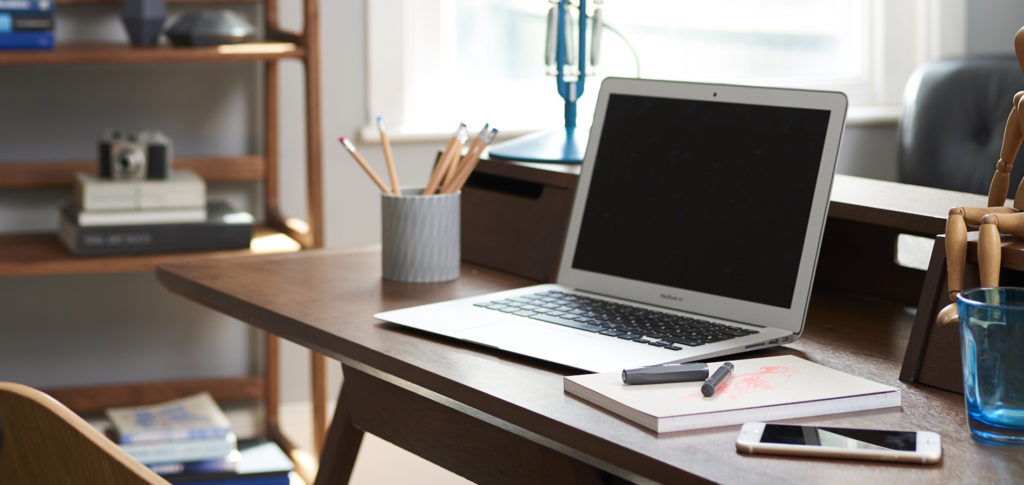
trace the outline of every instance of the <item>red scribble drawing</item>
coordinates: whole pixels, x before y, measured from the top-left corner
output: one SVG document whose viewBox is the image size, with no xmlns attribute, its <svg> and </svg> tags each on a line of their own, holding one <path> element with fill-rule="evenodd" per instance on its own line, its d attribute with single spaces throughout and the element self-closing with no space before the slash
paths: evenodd
<svg viewBox="0 0 1024 485">
<path fill-rule="evenodd" d="M 786 385 L 798 370 L 787 366 L 763 366 L 757 371 L 744 374 L 735 374 L 718 387 L 714 397 L 719 397 L 731 399 L 738 399 L 751 394 L 772 390 Z M 680 397 L 677 401 L 685 401 L 697 399 L 705 399 L 698 389 L 697 392 Z"/>
</svg>

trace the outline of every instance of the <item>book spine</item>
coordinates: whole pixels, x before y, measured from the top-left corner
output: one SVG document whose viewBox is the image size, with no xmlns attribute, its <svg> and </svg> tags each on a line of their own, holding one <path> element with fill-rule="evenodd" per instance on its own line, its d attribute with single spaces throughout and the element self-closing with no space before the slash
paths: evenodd
<svg viewBox="0 0 1024 485">
<path fill-rule="evenodd" d="M 55 23 L 53 15 L 44 13 L 23 13 L 0 11 L 0 36 L 15 32 L 53 31 Z"/>
<path fill-rule="evenodd" d="M 52 14 L 54 11 L 54 0 L 0 0 L 0 11 L 19 12 L 47 13 Z"/>
<path fill-rule="evenodd" d="M 198 461 L 216 459 L 223 459 L 236 449 L 236 439 L 218 439 L 216 440 L 199 440 L 136 444 L 120 444 L 121 448 L 135 459 L 144 464 Z"/>
<path fill-rule="evenodd" d="M 10 50 L 11 49 L 52 49 L 55 44 L 53 31 L 19 31 L 15 32 L 0 33 L 0 49 Z"/>
<path fill-rule="evenodd" d="M 180 209 L 176 210 L 162 209 L 126 211 L 79 211 L 75 209 L 69 212 L 68 217 L 80 226 L 111 226 L 161 224 L 190 223 L 199 223 L 207 221 L 207 214 L 205 206 L 192 209 Z"/>
<path fill-rule="evenodd" d="M 238 459 L 220 459 L 199 461 L 181 462 L 159 463 L 146 465 L 152 470 L 166 479 L 171 482 L 186 481 L 190 478 L 195 479 L 205 477 L 229 476 L 236 473 L 238 466 Z"/>
<path fill-rule="evenodd" d="M 245 224 L 184 224 L 137 226 L 103 226 L 77 227 L 63 215 L 60 224 L 59 236 L 71 253 L 82 256 L 150 253 L 240 249 L 248 248 L 251 242 L 253 226 Z"/>
<path fill-rule="evenodd" d="M 211 480 L 203 480 L 183 482 L 192 485 L 287 485 L 291 484 L 289 472 L 273 475 L 252 477 L 240 476 L 236 478 L 223 478 Z"/>
<path fill-rule="evenodd" d="M 111 183 L 107 182 L 77 182 L 75 186 L 75 194 L 78 205 L 83 211 L 107 210 L 155 209 L 204 206 L 206 202 L 205 184 L 200 180 L 188 181 Z"/>
<path fill-rule="evenodd" d="M 175 429 L 143 430 L 132 432 L 118 434 L 118 439 L 121 444 L 128 444 L 167 441 L 199 440 L 224 438 L 230 431 L 230 429 L 220 428 L 183 428 Z"/>
</svg>

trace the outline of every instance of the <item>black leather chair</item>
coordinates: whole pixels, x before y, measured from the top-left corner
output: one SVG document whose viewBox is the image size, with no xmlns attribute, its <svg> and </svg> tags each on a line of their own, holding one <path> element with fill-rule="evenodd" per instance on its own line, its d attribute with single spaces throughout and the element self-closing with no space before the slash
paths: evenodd
<svg viewBox="0 0 1024 485">
<path fill-rule="evenodd" d="M 1024 75 L 1016 57 L 1011 55 L 986 57 L 974 57 L 933 61 L 919 68 L 908 82 L 904 95 L 899 127 L 899 176 L 901 182 L 981 194 L 987 194 L 998 159 L 1007 118 L 1012 107 L 1014 94 L 1024 89 Z M 1020 150 L 1012 170 L 1008 196 L 1012 198 L 1024 173 L 1024 150 Z"/>
</svg>

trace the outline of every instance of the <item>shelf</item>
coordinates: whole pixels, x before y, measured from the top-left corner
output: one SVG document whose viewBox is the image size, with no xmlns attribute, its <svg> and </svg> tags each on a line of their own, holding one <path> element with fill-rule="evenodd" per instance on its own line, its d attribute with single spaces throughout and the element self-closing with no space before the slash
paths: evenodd
<svg viewBox="0 0 1024 485">
<path fill-rule="evenodd" d="M 97 170 L 97 162 L 93 160 L 76 161 L 0 162 L 0 189 L 70 188 L 74 186 L 76 172 L 95 174 Z M 256 154 L 230 157 L 176 157 L 173 162 L 174 169 L 185 169 L 193 171 L 208 183 L 233 182 L 257 182 L 265 179 L 266 159 Z"/>
<path fill-rule="evenodd" d="M 203 5 L 212 4 L 254 4 L 261 0 L 164 0 L 169 4 L 199 4 Z M 120 6 L 123 0 L 56 0 L 56 5 L 72 6 L 73 5 L 109 5 Z"/>
<path fill-rule="evenodd" d="M 54 234 L 18 234 L 0 235 L 0 276 L 46 275 L 146 271 L 152 270 L 160 263 L 210 257 L 219 257 L 244 254 L 292 252 L 300 250 L 300 244 L 283 233 L 258 225 L 254 231 L 254 239 L 250 249 L 217 251 L 90 257 L 77 257 L 69 253 Z"/>
<path fill-rule="evenodd" d="M 153 404 L 205 391 L 209 392 L 218 403 L 229 402 L 258 401 L 264 399 L 265 378 L 256 374 L 248 376 L 227 377 L 203 379 L 110 384 L 105 385 L 44 389 L 45 392 L 78 414 L 102 412 L 109 407 L 131 406 Z"/>
<path fill-rule="evenodd" d="M 0 50 L 0 65 L 43 65 L 66 64 L 107 63 L 219 62 L 234 62 L 285 59 L 291 58 L 300 59 L 306 57 L 306 49 L 290 42 L 255 42 L 205 47 L 175 47 L 169 46 L 137 47 L 120 44 L 74 45 L 59 45 L 52 50 Z"/>
</svg>

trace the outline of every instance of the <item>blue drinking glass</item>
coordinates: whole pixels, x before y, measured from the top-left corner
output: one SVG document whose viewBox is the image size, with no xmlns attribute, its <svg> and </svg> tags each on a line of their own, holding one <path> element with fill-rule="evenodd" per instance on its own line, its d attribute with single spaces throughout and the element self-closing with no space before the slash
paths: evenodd
<svg viewBox="0 0 1024 485">
<path fill-rule="evenodd" d="M 1024 445 L 1024 288 L 998 287 L 969 289 L 963 292 L 957 297 L 960 320 L 961 350 L 965 399 L 969 429 L 976 438 L 987 442 Z"/>
</svg>

